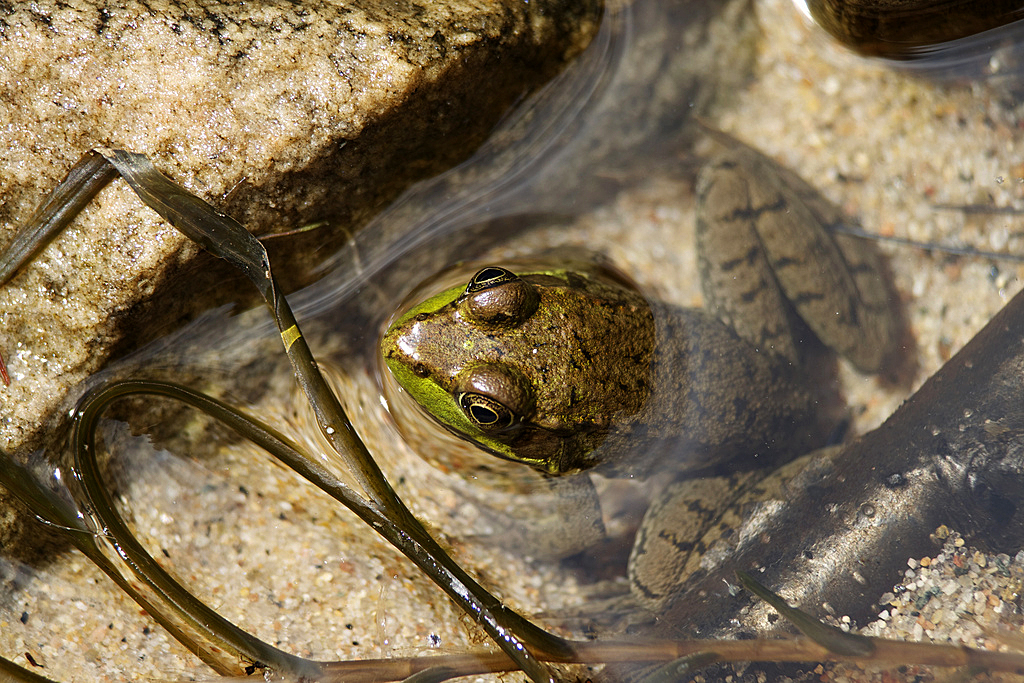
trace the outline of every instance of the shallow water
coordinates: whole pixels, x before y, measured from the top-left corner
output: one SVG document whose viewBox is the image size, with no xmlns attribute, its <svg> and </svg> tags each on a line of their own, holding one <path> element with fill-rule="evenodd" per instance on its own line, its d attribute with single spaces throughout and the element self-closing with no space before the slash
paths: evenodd
<svg viewBox="0 0 1024 683">
<path fill-rule="evenodd" d="M 542 613 L 560 623 L 568 609 L 584 601 L 573 573 L 558 565 L 536 563 L 475 538 L 488 530 L 463 476 L 428 463 L 401 442 L 384 412 L 369 357 L 379 324 L 417 279 L 451 260 L 490 253 L 519 253 L 568 244 L 600 251 L 656 296 L 688 306 L 701 303 L 694 277 L 690 139 L 677 138 L 644 146 L 639 169 L 633 148 L 649 137 L 652 128 L 630 126 L 598 107 L 598 121 L 613 133 L 582 133 L 587 100 L 555 98 L 562 110 L 558 126 L 517 139 L 529 152 L 486 151 L 477 165 L 415 190 L 378 222 L 369 241 L 344 254 L 322 284 L 293 298 L 318 356 L 337 364 L 349 375 L 348 408 L 401 495 L 481 581 L 526 614 Z M 318 659 L 389 656 L 479 646 L 482 637 L 426 579 L 349 515 L 258 453 L 234 443 L 199 461 L 161 453 L 114 423 L 107 438 L 120 446 L 124 508 L 134 516 L 134 528 L 195 592 L 233 620 L 280 647 Z M 754 82 L 730 101 L 712 122 L 781 160 L 842 205 L 869 229 L 917 239 L 960 240 L 988 248 L 1024 251 L 1017 218 L 937 210 L 934 205 L 988 203 L 1006 207 L 1023 198 L 1015 103 L 982 87 L 935 86 L 857 59 L 830 44 L 782 0 L 766 0 L 756 8 L 766 35 L 759 43 Z M 11 567 L 17 575 L 0 619 L 0 650 L 9 656 L 28 651 L 54 679 L 188 678 L 208 671 L 154 625 L 80 557 L 71 556 L 45 568 Z M 882 247 L 891 254 L 897 283 L 917 339 L 921 383 L 1020 288 L 1018 267 Z M 207 349 L 198 357 L 225 376 L 247 360 L 245 352 L 272 352 L 276 345 L 262 311 L 226 323 L 215 316 L 184 333 Z M 907 395 L 844 367 L 842 373 L 857 432 L 876 426 Z M 581 93 L 623 104 L 606 67 L 642 42 L 642 35 L 624 44 L 610 39 L 589 55 L 596 64 L 567 79 Z M 253 411 L 302 422 L 288 371 L 270 361 L 257 370 L 266 381 Z M 533 225 L 527 240 L 507 244 L 464 228 L 498 218 L 501 236 Z M 506 470 L 466 451 L 480 478 Z M 355 299 L 362 304 L 338 314 L 338 302 Z M 243 387 L 227 387 L 228 395 L 249 396 Z M 672 131 L 672 117 L 653 129 Z M 578 147 L 563 144 L 576 132 Z M 355 319 L 362 333 L 350 334 Z"/>
</svg>

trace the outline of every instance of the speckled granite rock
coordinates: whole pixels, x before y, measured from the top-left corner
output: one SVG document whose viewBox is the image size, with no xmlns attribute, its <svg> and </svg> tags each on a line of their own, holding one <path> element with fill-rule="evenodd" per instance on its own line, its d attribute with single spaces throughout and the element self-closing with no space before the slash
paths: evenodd
<svg viewBox="0 0 1024 683">
<path fill-rule="evenodd" d="M 276 243 L 273 258 L 291 286 L 303 283 L 309 267 L 413 181 L 458 162 L 480 142 L 510 102 L 551 75 L 589 40 L 600 14 L 597 0 L 544 0 L 531 2 L 345 3 L 195 3 L 161 1 L 4 4 L 0 14 L 0 249 L 84 151 L 99 144 L 147 153 L 160 169 L 261 234 L 329 217 L 335 227 Z M 0 392 L 0 445 L 11 450 L 35 442 L 40 422 L 66 392 L 109 358 L 151 335 L 152 326 L 168 327 L 212 301 L 232 300 L 223 283 L 227 269 L 209 268 L 211 259 L 195 262 L 196 249 L 134 198 L 122 183 L 115 183 L 33 266 L 0 291 L 0 348 L 9 362 L 15 383 Z"/>
</svg>

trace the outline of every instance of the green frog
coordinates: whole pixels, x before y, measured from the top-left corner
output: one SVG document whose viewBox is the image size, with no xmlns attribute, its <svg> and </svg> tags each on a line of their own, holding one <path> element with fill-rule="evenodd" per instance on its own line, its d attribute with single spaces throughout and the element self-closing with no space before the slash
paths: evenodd
<svg viewBox="0 0 1024 683">
<path fill-rule="evenodd" d="M 865 372 L 878 372 L 897 347 L 897 322 L 878 256 L 868 243 L 832 233 L 827 228 L 843 221 L 840 212 L 805 182 L 749 147 L 736 147 L 706 165 L 697 182 L 697 240 L 705 309 L 686 309 L 645 298 L 624 275 L 603 263 L 565 261 L 489 264 L 459 284 L 419 302 L 392 323 L 381 341 L 382 358 L 401 386 L 437 424 L 500 458 L 525 464 L 552 478 L 588 470 L 612 477 L 669 476 L 640 527 L 629 570 L 635 594 L 654 611 L 685 577 L 675 571 L 672 551 L 693 547 L 699 538 L 681 539 L 680 505 L 704 516 L 704 530 L 716 516 L 694 505 L 694 480 L 707 490 L 703 476 L 727 466 L 734 486 L 750 471 L 782 464 L 822 444 L 829 429 L 822 421 L 803 364 L 810 333 Z M 671 582 L 660 577 L 667 571 L 675 575 Z"/>
</svg>

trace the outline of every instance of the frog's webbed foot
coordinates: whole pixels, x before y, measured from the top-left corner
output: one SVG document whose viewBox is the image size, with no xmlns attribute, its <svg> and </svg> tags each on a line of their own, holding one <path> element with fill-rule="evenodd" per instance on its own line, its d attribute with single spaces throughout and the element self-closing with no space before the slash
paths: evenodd
<svg viewBox="0 0 1024 683">
<path fill-rule="evenodd" d="M 735 329 L 743 337 L 794 362 L 800 361 L 800 318 L 822 342 L 849 359 L 861 371 L 876 372 L 884 366 L 898 342 L 898 321 L 881 259 L 870 243 L 831 233 L 829 227 L 844 222 L 840 211 L 799 177 L 746 146 L 736 146 L 706 165 L 697 184 L 697 237 L 700 269 L 706 308 Z"/>
</svg>

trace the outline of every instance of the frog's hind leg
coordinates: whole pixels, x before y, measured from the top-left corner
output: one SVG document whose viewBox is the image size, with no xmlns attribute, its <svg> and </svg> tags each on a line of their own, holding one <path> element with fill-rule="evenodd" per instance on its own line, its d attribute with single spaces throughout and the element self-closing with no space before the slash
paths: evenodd
<svg viewBox="0 0 1024 683">
<path fill-rule="evenodd" d="M 697 183 L 697 235 L 699 262 L 707 308 L 760 348 L 772 350 L 796 363 L 800 358 L 798 322 L 792 318 L 794 311 L 821 341 L 849 359 L 860 371 L 875 372 L 884 366 L 896 346 L 899 327 L 879 256 L 868 242 L 835 236 L 828 228 L 843 221 L 841 212 L 799 177 L 746 146 L 736 146 L 707 164 Z"/>
<path fill-rule="evenodd" d="M 722 539 L 738 525 L 738 520 L 728 514 L 731 506 L 751 486 L 766 476 L 763 470 L 733 472 L 729 475 L 682 479 L 668 485 L 657 495 L 644 516 L 629 559 L 628 572 L 631 593 L 636 601 L 653 614 L 660 614 L 684 588 L 692 576 L 702 568 L 708 553 L 721 555 L 728 546 Z"/>
<path fill-rule="evenodd" d="M 831 446 L 802 456 L 772 471 L 762 469 L 731 473 L 727 475 L 680 479 L 667 485 L 655 498 L 645 515 L 629 560 L 630 589 L 635 599 L 647 609 L 662 617 L 707 575 L 730 564 L 743 547 L 764 543 L 763 531 L 774 517 L 783 513 L 797 494 L 819 479 L 842 451 L 842 446 Z"/>
</svg>

